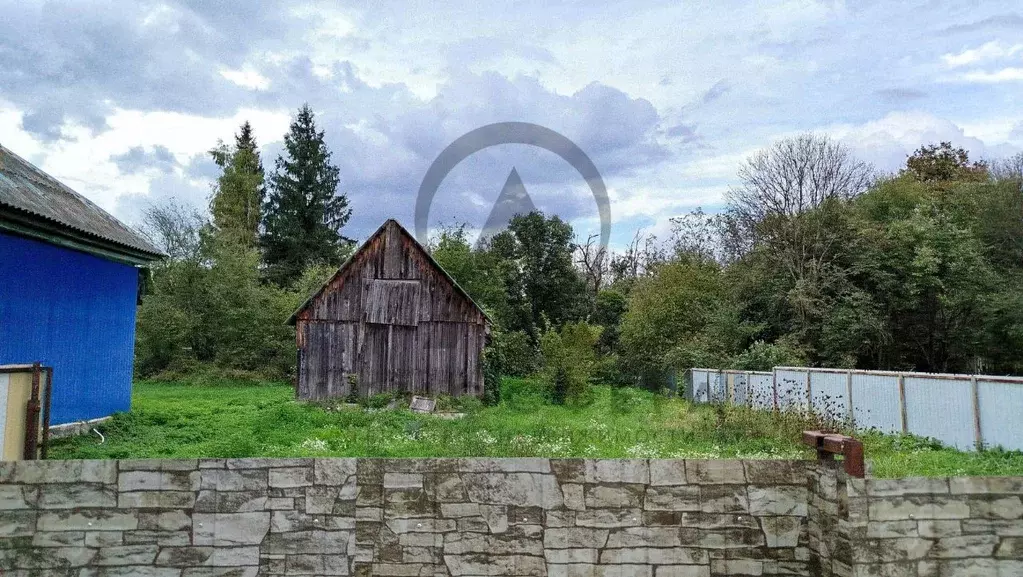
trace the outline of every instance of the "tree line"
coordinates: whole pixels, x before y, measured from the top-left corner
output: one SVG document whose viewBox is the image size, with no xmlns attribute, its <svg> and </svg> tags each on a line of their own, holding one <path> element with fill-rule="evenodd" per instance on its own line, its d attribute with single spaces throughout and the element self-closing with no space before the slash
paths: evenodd
<svg viewBox="0 0 1023 577">
<path fill-rule="evenodd" d="M 708 215 L 699 210 L 672 220 L 671 232 L 665 239 L 637 232 L 626 248 L 612 252 L 598 247 L 595 237 L 577 238 L 571 226 L 556 216 L 537 212 L 514 216 L 507 229 L 475 245 L 466 226 L 446 226 L 428 244 L 434 257 L 496 321 L 486 356 L 488 373 L 543 376 L 555 401 L 584 400 L 589 382 L 661 388 L 678 372 L 693 366 L 759 370 L 782 364 L 809 364 L 847 368 L 1004 373 L 1023 373 L 1023 155 L 990 164 L 969 159 L 968 152 L 946 143 L 922 145 L 896 174 L 881 174 L 826 136 L 807 134 L 780 141 L 744 161 L 722 211 Z M 140 376 L 208 371 L 278 379 L 294 374 L 294 332 L 283 321 L 350 253 L 354 245 L 342 232 L 352 214 L 336 168 L 308 107 L 301 109 L 285 138 L 285 149 L 266 176 L 250 126 L 243 125 L 232 146 L 220 144 L 210 152 L 222 171 L 211 196 L 209 218 L 175 204 L 149 209 L 145 228 L 172 257 L 155 268 L 138 316 L 137 363 Z"/>
</svg>

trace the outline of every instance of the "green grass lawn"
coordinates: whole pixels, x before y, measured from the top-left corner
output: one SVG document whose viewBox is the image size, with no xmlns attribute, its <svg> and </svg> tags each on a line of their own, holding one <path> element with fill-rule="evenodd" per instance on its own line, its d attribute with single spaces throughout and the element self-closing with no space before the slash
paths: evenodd
<svg viewBox="0 0 1023 577">
<path fill-rule="evenodd" d="M 320 405 L 295 402 L 291 387 L 280 385 L 203 385 L 141 382 L 135 385 L 131 412 L 116 415 L 100 429 L 107 439 L 101 444 L 96 434 L 52 442 L 51 459 L 295 456 L 449 457 L 468 456 L 635 458 L 812 458 L 812 453 L 798 443 L 799 433 L 808 423 L 798 418 L 730 408 L 723 417 L 713 408 L 636 390 L 594 387 L 592 402 L 576 408 L 546 404 L 531 380 L 507 379 L 502 390 L 504 399 L 498 407 L 483 407 L 473 398 L 455 405 L 467 415 L 458 421 L 401 410 L 377 410 L 341 405 Z M 865 434 L 866 455 L 878 477 L 1023 474 L 1023 453 L 992 451 L 965 454 L 921 439 Z"/>
</svg>

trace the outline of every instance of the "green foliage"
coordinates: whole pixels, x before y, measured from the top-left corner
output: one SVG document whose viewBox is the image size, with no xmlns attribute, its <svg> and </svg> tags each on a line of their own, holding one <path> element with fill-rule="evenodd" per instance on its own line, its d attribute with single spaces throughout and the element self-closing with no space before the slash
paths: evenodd
<svg viewBox="0 0 1023 577">
<path fill-rule="evenodd" d="M 491 347 L 501 359 L 502 375 L 522 377 L 532 375 L 540 369 L 540 361 L 537 348 L 527 334 L 522 331 L 505 331 L 497 328 L 491 333 L 492 340 Z"/>
<path fill-rule="evenodd" d="M 507 229 L 490 239 L 489 248 L 494 257 L 508 263 L 503 269 L 509 312 L 505 315 L 506 329 L 523 331 L 532 336 L 536 334 L 537 328 L 544 325 L 545 319 L 557 327 L 566 322 L 582 318 L 586 307 L 585 284 L 581 274 L 573 265 L 573 235 L 571 226 L 556 216 L 545 217 L 541 212 L 533 212 L 527 215 L 518 215 L 512 218 Z"/>
<path fill-rule="evenodd" d="M 261 217 L 261 208 L 264 198 L 264 174 L 262 164 L 250 124 L 245 122 L 236 138 L 236 145 L 232 149 L 222 142 L 209 152 L 222 171 L 215 185 L 210 205 L 213 223 L 223 237 L 247 246 L 255 246 Z"/>
<path fill-rule="evenodd" d="M 641 279 L 631 291 L 628 310 L 623 317 L 620 330 L 621 356 L 626 368 L 637 374 L 661 373 L 668 368 L 688 368 L 692 366 L 703 366 L 725 357 L 716 350 L 718 344 L 701 333 L 711 325 L 711 320 L 725 304 L 725 292 L 719 265 L 709 261 L 696 259 L 684 259 L 661 265 L 652 276 Z"/>
<path fill-rule="evenodd" d="M 554 403 L 559 404 L 573 403 L 580 404 L 589 401 L 589 381 L 596 361 L 595 346 L 601 332 L 601 328 L 581 322 L 565 324 L 558 332 L 549 327 L 541 337 L 541 347 L 544 363 L 543 374 L 546 381 L 550 384 Z"/>
<path fill-rule="evenodd" d="M 777 366 L 804 366 L 806 362 L 805 355 L 795 346 L 784 339 L 772 343 L 768 343 L 759 340 L 752 343 L 749 347 L 734 358 L 731 363 L 731 368 L 739 370 L 760 371 L 770 371 Z"/>
<path fill-rule="evenodd" d="M 967 150 L 960 148 L 953 148 L 950 142 L 942 142 L 937 145 L 925 145 L 919 148 L 907 161 L 907 166 L 903 172 L 919 181 L 930 183 L 974 181 L 979 182 L 986 180 L 988 175 L 988 168 L 986 163 L 982 161 L 970 163 Z"/>
<path fill-rule="evenodd" d="M 245 371 L 274 378 L 283 378 L 292 373 L 294 364 L 294 331 L 283 323 L 301 300 L 297 294 L 262 283 L 259 272 L 259 255 L 255 250 L 214 236 L 208 236 L 197 258 L 163 263 L 153 270 L 153 291 L 144 297 L 137 316 L 136 373 L 143 377 L 167 371 L 180 375 L 209 365 L 225 371 Z"/>
<path fill-rule="evenodd" d="M 469 414 L 459 421 L 412 413 L 405 409 L 372 412 L 361 408 L 328 407 L 294 402 L 291 386 L 196 385 L 188 383 L 137 383 L 130 413 L 120 413 L 99 427 L 107 439 L 102 445 L 94 435 L 52 441 L 51 459 L 247 457 L 513 457 L 640 458 L 812 458 L 812 453 L 799 443 L 799 432 L 808 424 L 795 415 L 783 416 L 740 408 L 727 408 L 723 427 L 719 427 L 714 408 L 661 397 L 635 388 L 594 387 L 592 402 L 584 406 L 552 406 L 541 382 L 506 378 L 502 404 L 491 407 L 453 402 Z M 1023 475 L 1023 453 L 1005 451 L 959 452 L 922 439 L 868 433 L 862 437 L 876 476 Z"/>
<path fill-rule="evenodd" d="M 330 162 L 331 154 L 325 143 L 323 131 L 317 130 L 313 113 L 308 105 L 304 105 L 292 123 L 288 134 L 284 136 L 285 153 L 279 156 L 269 182 L 269 189 L 263 215 L 263 233 L 260 239 L 267 277 L 280 286 L 287 286 L 299 278 L 310 264 L 325 264 L 337 266 L 341 263 L 349 241 L 342 236 L 341 230 L 352 215 L 347 196 L 336 193 L 339 182 L 339 169 Z"/>
</svg>

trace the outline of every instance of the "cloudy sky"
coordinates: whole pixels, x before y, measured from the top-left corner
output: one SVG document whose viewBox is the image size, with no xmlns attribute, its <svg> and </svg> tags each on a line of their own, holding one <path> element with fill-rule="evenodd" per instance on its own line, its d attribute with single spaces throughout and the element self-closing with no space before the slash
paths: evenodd
<svg viewBox="0 0 1023 577">
<path fill-rule="evenodd" d="M 32 2 L 0 0 L 0 142 L 130 223 L 146 204 L 171 197 L 205 208 L 215 168 L 204 153 L 220 139 L 230 139 L 243 119 L 252 122 L 268 168 L 272 166 L 295 108 L 308 101 L 325 132 L 354 211 L 349 235 L 362 238 L 389 216 L 412 226 L 416 192 L 428 166 L 444 147 L 465 132 L 493 122 L 522 121 L 545 125 L 578 143 L 600 169 L 611 197 L 612 241 L 618 245 L 638 228 L 662 231 L 668 218 L 695 208 L 718 209 L 742 159 L 777 139 L 804 131 L 827 132 L 882 169 L 894 170 L 919 144 L 949 139 L 976 157 L 997 158 L 1023 149 L 1023 7 L 1003 0 L 832 1 L 828 0 L 632 2 L 624 3 L 524 1 L 507 3 L 413 1 L 339 2 L 168 1 Z M 464 160 L 443 182 L 430 215 L 430 223 L 461 222 L 481 226 L 514 167 L 537 206 L 571 220 L 580 231 L 596 230 L 596 205 L 575 171 L 555 155 L 523 145 L 501 145 Z"/>
</svg>

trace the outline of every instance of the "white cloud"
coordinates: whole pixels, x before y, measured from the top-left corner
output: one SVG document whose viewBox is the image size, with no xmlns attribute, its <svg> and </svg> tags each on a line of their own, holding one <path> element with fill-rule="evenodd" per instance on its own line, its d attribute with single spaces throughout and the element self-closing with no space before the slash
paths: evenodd
<svg viewBox="0 0 1023 577">
<path fill-rule="evenodd" d="M 1009 58 L 1019 54 L 1023 54 L 1023 44 L 1008 45 L 999 41 L 995 40 L 976 48 L 965 50 L 956 54 L 948 53 L 941 57 L 949 68 L 955 68 Z"/>
<path fill-rule="evenodd" d="M 253 90 L 267 90 L 270 86 L 270 80 L 251 67 L 245 67 L 241 69 L 224 69 L 220 70 L 220 74 L 226 79 L 239 86 Z"/>
<path fill-rule="evenodd" d="M 966 73 L 960 76 L 959 79 L 966 82 L 977 83 L 995 83 L 1016 82 L 1023 81 L 1023 67 L 1009 67 L 1003 69 L 991 72 L 983 71 L 974 71 Z"/>
</svg>

